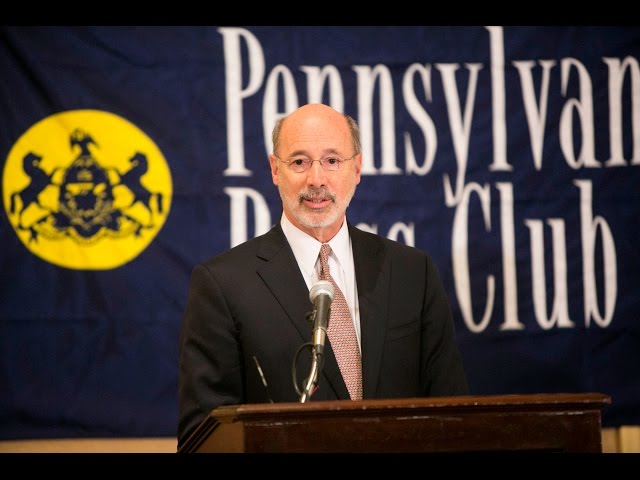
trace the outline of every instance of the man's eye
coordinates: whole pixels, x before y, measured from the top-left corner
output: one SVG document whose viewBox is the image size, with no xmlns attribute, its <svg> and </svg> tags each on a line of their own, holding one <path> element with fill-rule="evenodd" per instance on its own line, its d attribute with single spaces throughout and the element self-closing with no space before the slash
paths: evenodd
<svg viewBox="0 0 640 480">
<path fill-rule="evenodd" d="M 305 164 L 306 163 L 304 159 L 294 159 L 291 161 L 291 165 L 297 166 L 301 166 Z"/>
<path fill-rule="evenodd" d="M 340 159 L 336 157 L 328 157 L 324 159 L 324 163 L 325 163 L 329 165 L 335 165 L 339 163 L 340 163 Z"/>
</svg>

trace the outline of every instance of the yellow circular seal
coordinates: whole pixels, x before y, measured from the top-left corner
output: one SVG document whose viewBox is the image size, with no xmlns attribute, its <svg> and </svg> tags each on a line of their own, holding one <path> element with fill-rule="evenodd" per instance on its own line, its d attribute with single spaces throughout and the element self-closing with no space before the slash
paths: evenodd
<svg viewBox="0 0 640 480">
<path fill-rule="evenodd" d="M 17 235 L 29 251 L 46 261 L 59 266 L 79 270 L 103 270 L 116 268 L 134 259 L 150 244 L 164 224 L 169 214 L 172 197 L 172 177 L 166 161 L 157 145 L 144 132 L 127 120 L 110 112 L 95 110 L 75 110 L 54 114 L 33 125 L 14 144 L 6 160 L 3 173 L 3 201 L 7 216 Z"/>
</svg>

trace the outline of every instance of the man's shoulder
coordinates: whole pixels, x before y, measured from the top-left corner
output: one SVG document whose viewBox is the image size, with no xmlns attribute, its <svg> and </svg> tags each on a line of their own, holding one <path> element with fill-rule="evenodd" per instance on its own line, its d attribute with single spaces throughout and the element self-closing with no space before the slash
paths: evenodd
<svg viewBox="0 0 640 480">
<path fill-rule="evenodd" d="M 202 263 L 210 266 L 214 265 L 235 264 L 240 261 L 266 255 L 267 257 L 273 251 L 282 245 L 284 236 L 279 225 L 275 225 L 269 231 L 247 240 L 232 247 L 222 252 L 216 254 L 210 257 Z"/>
<path fill-rule="evenodd" d="M 430 277 L 437 274 L 438 270 L 435 262 L 429 252 L 411 245 L 354 227 L 351 234 L 355 261 L 357 265 L 371 264 L 376 265 L 381 269 L 389 267 L 394 269 L 396 274 L 408 280 L 422 278 L 425 274 Z"/>
<path fill-rule="evenodd" d="M 363 248 L 369 251 L 373 254 L 376 252 L 383 252 L 387 254 L 394 255 L 423 256 L 428 256 L 426 252 L 416 247 L 383 236 L 379 234 L 364 230 L 354 225 L 349 224 L 350 234 L 355 248 Z"/>
</svg>

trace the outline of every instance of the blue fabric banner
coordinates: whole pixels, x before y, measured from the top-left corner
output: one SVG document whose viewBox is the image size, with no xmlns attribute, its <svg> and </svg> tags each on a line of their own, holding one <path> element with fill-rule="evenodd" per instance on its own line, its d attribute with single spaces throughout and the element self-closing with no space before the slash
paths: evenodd
<svg viewBox="0 0 640 480">
<path fill-rule="evenodd" d="M 0 154 L 1 165 L 0 262 L 0 439 L 59 437 L 172 436 L 176 434 L 179 331 L 192 265 L 261 233 L 280 219 L 280 201 L 267 169 L 271 130 L 277 118 L 308 102 L 324 102 L 355 117 L 362 130 L 363 178 L 347 215 L 350 222 L 429 252 L 437 263 L 451 301 L 471 389 L 474 394 L 601 392 L 613 397 L 603 414 L 603 426 L 640 425 L 640 296 L 636 292 L 640 275 L 640 250 L 635 229 L 640 218 L 640 32 L 637 27 L 389 27 L 166 27 L 4 27 L 0 28 Z"/>
</svg>

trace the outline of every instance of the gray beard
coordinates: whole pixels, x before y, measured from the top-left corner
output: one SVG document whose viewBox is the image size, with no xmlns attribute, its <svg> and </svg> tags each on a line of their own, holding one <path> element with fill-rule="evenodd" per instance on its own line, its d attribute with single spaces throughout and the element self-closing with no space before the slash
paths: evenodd
<svg viewBox="0 0 640 480">
<path fill-rule="evenodd" d="M 329 213 L 318 216 L 318 214 L 307 212 L 302 205 L 301 200 L 301 195 L 298 196 L 297 203 L 293 204 L 285 196 L 279 189 L 280 196 L 283 202 L 289 209 L 300 224 L 306 228 L 312 229 L 323 228 L 330 226 L 338 220 L 341 216 L 345 214 L 348 207 L 354 195 L 356 188 L 355 184 L 352 190 L 344 201 L 334 203 Z"/>
</svg>

